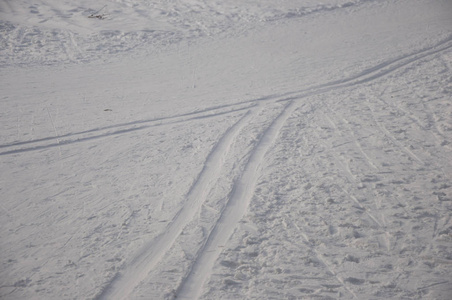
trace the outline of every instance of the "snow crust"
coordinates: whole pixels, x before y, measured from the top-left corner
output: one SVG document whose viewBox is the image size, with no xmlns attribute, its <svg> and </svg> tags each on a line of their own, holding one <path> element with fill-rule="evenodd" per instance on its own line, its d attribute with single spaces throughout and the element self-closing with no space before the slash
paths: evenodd
<svg viewBox="0 0 452 300">
<path fill-rule="evenodd" d="M 452 2 L 445 0 L 291 0 L 206 1 L 202 0 L 150 1 L 126 0 L 73 1 L 65 0 L 0 1 L 0 298 L 11 299 L 451 299 L 452 258 Z"/>
</svg>

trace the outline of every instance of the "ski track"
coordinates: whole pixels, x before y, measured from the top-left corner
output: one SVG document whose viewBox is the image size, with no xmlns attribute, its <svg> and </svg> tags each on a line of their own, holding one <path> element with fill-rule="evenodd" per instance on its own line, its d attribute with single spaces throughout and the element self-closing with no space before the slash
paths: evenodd
<svg viewBox="0 0 452 300">
<path fill-rule="evenodd" d="M 249 121 L 253 114 L 250 110 L 242 118 L 226 131 L 219 141 L 208 156 L 203 169 L 198 178 L 192 186 L 186 197 L 187 198 L 183 206 L 162 234 L 147 244 L 124 269 L 114 277 L 112 281 L 96 299 L 108 299 L 114 295 L 116 299 L 124 299 L 128 297 L 137 284 L 141 282 L 161 259 L 174 243 L 186 225 L 190 222 L 201 207 L 205 200 L 209 192 L 218 178 L 218 170 L 221 170 L 224 160 L 230 149 L 231 144 L 244 125 Z"/>
<path fill-rule="evenodd" d="M 248 105 L 244 107 L 240 107 L 226 111 L 222 111 L 223 108 L 227 108 L 235 106 L 242 106 L 239 104 L 232 105 L 210 108 L 196 112 L 160 118 L 136 121 L 127 123 L 111 125 L 105 127 L 88 130 L 76 133 L 71 133 L 27 141 L 16 142 L 10 144 L 0 145 L 0 148 L 17 148 L 10 150 L 0 152 L 0 156 L 50 148 L 58 146 L 62 146 L 101 138 L 108 137 L 141 130 L 153 127 L 168 125 L 187 122 L 200 119 L 210 118 L 232 113 L 241 112 L 255 106 L 255 104 Z M 22 145 L 37 144 L 36 146 L 20 147 Z M 113 131 L 108 131 L 112 129 L 118 129 Z M 137 126 L 141 124 L 145 124 L 147 125 Z M 206 114 L 206 113 L 213 112 L 214 113 Z"/>
<path fill-rule="evenodd" d="M 321 94 L 336 89 L 351 87 L 366 83 L 372 81 L 389 74 L 399 69 L 424 58 L 452 48 L 452 36 L 435 45 L 407 55 L 378 65 L 367 69 L 359 74 L 342 80 L 338 80 L 301 90 L 282 94 L 276 94 L 237 103 L 230 105 L 217 106 L 194 112 L 166 117 L 135 121 L 107 126 L 76 133 L 72 133 L 44 138 L 35 140 L 15 142 L 10 144 L 0 145 L 0 148 L 14 148 L 18 146 L 51 141 L 53 142 L 49 144 L 10 150 L 0 152 L 0 156 L 43 149 L 96 139 L 125 133 L 157 126 L 184 122 L 196 119 L 214 117 L 225 114 L 244 110 L 261 102 L 290 101 L 301 98 Z M 401 146 L 409 155 L 419 162 L 423 163 L 415 154 L 405 147 Z M 121 129 L 112 132 L 100 133 L 111 129 L 126 127 L 132 127 L 132 128 Z M 230 110 L 225 112 L 220 110 L 238 106 L 239 108 Z M 80 135 L 83 137 L 72 139 L 62 139 L 69 138 Z M 212 111 L 215 113 L 208 115 L 201 115 Z M 145 124 L 149 124 L 144 126 L 136 127 L 136 125 Z M 84 136 L 91 133 L 96 133 L 96 135 Z M 239 107 L 247 104 L 251 106 L 245 107 Z M 388 137 L 392 137 L 389 133 Z M 192 116 L 192 118 L 185 118 Z"/>
<path fill-rule="evenodd" d="M 237 225 L 246 213 L 249 204 L 253 196 L 259 175 L 259 170 L 267 152 L 273 144 L 286 121 L 304 98 L 346 88 L 353 87 L 373 81 L 391 73 L 416 61 L 452 48 L 452 37 L 433 46 L 403 57 L 389 61 L 368 69 L 357 75 L 343 80 L 335 81 L 299 91 L 278 95 L 273 95 L 239 103 L 231 106 L 247 104 L 252 106 L 236 109 L 231 112 L 248 110 L 240 120 L 227 130 L 210 153 L 198 178 L 189 191 L 184 205 L 161 235 L 151 241 L 119 272 L 113 278 L 95 299 L 108 299 L 114 294 L 116 299 L 126 299 L 138 284 L 146 278 L 149 273 L 162 259 L 175 242 L 187 224 L 192 220 L 203 204 L 209 192 L 213 188 L 231 145 L 245 124 L 252 121 L 252 116 L 256 115 L 263 103 L 287 102 L 284 108 L 258 140 L 250 156 L 243 172 L 234 185 L 227 203 L 198 252 L 195 260 L 177 289 L 175 294 L 178 299 L 197 299 L 201 295 L 203 286 L 210 276 L 215 262 L 222 251 L 222 247 L 229 240 Z M 381 221 L 353 195 L 344 189 L 343 192 L 384 232 L 385 248 L 390 249 L 390 235 Z M 311 248 L 318 258 L 354 298 L 360 298 L 321 256 L 315 248 Z M 420 163 L 423 163 L 416 155 L 401 145 L 375 120 L 382 132 L 411 157 Z M 219 109 L 215 107 L 203 111 L 159 119 L 160 122 L 200 114 Z M 378 169 L 359 144 L 358 140 L 354 137 L 355 143 L 370 167 Z M 356 179 L 347 167 L 341 163 L 350 183 L 355 183 Z M 192 118 L 209 117 L 214 117 L 222 113 L 215 113 L 208 116 L 197 116 Z M 147 120 L 134 123 L 157 122 L 156 120 Z M 130 130 L 137 130 L 149 127 L 149 125 Z M 188 120 L 183 119 L 170 122 L 183 122 Z M 132 124 L 127 123 L 114 126 L 124 126 Z M 0 155 L 11 154 L 6 151 Z M 309 242 L 305 235 L 305 242 Z M 230 106 L 222 106 L 221 109 Z M 333 121 L 329 120 L 335 126 Z"/>
<path fill-rule="evenodd" d="M 234 185 L 228 202 L 208 237 L 197 258 L 187 276 L 176 293 L 176 297 L 182 299 L 197 299 L 200 295 L 204 283 L 211 273 L 211 269 L 222 250 L 222 246 L 226 243 L 232 234 L 238 222 L 242 219 L 246 212 L 253 195 L 259 175 L 259 171 L 265 155 L 268 150 L 273 144 L 286 120 L 296 108 L 296 102 L 292 101 L 287 104 L 282 111 L 273 121 L 262 136 L 250 155 L 248 162 L 242 174 L 238 180 Z"/>
<path fill-rule="evenodd" d="M 305 96 L 322 94 L 335 89 L 344 88 L 348 88 L 371 82 L 382 77 L 390 74 L 399 69 L 417 61 L 436 54 L 449 49 L 452 48 L 452 35 L 450 37 L 432 46 L 404 56 L 377 65 L 369 68 L 358 74 L 342 80 L 338 80 L 323 84 L 304 90 L 284 94 L 288 98 L 279 101 L 289 101 L 295 98 L 299 98 Z"/>
</svg>

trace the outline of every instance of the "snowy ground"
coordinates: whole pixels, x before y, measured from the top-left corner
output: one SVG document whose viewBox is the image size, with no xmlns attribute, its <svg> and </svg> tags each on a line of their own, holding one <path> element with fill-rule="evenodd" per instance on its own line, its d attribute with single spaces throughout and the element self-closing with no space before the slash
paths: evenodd
<svg viewBox="0 0 452 300">
<path fill-rule="evenodd" d="M 127 0 L 0 0 L 0 298 L 5 299 L 439 299 L 452 299 L 452 2 L 448 0 L 247 0 L 207 1 L 203 0 L 149 1 Z"/>
</svg>

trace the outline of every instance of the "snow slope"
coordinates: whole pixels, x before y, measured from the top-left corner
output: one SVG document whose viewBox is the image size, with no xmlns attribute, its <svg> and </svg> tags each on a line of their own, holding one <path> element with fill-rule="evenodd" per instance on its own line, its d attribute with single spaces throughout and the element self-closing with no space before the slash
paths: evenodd
<svg viewBox="0 0 452 300">
<path fill-rule="evenodd" d="M 445 0 L 361 0 L 293 1 L 246 0 L 210 1 L 194 0 L 160 1 L 112 0 L 88 1 L 0 1 L 0 191 L 0 298 L 9 299 L 451 299 L 452 258 L 452 18 L 452 2 Z"/>
</svg>

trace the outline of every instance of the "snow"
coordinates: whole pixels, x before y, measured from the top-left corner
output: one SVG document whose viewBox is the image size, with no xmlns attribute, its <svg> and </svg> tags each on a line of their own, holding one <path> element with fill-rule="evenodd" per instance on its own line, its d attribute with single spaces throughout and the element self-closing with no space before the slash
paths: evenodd
<svg viewBox="0 0 452 300">
<path fill-rule="evenodd" d="M 452 260 L 452 3 L 447 0 L 282 0 L 210 1 L 194 0 L 160 1 L 116 0 L 82 1 L 4 0 L 0 3 L 0 192 L 0 298 L 9 299 L 451 299 Z"/>
</svg>

